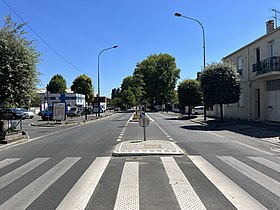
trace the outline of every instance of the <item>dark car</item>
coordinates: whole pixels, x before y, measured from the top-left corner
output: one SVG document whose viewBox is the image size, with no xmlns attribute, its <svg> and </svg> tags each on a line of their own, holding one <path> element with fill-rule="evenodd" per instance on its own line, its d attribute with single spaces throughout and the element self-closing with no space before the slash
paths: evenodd
<svg viewBox="0 0 280 210">
<path fill-rule="evenodd" d="M 22 110 L 15 108 L 1 108 L 0 113 L 0 119 L 11 120 L 26 119 L 26 115 Z"/>
<path fill-rule="evenodd" d="M 41 112 L 41 116 L 42 120 L 52 120 L 53 118 L 53 106 L 51 105 L 49 106 L 44 110 Z"/>
<path fill-rule="evenodd" d="M 81 116 L 81 109 L 78 107 L 71 107 L 67 115 L 67 116 L 71 117 L 76 116 Z"/>
</svg>

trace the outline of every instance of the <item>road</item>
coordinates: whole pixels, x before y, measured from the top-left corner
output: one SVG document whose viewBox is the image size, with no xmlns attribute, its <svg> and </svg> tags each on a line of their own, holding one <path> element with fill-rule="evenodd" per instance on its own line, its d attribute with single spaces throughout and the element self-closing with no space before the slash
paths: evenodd
<svg viewBox="0 0 280 210">
<path fill-rule="evenodd" d="M 24 122 L 24 129 L 30 134 L 30 141 L 0 150 L 0 209 L 123 209 L 221 209 L 280 209 L 280 159 L 279 146 L 259 141 L 255 139 L 226 130 L 209 129 L 188 120 L 179 120 L 176 116 L 159 113 L 147 113 L 152 120 L 147 130 L 147 140 L 166 140 L 175 142 L 186 152 L 182 156 L 147 156 L 111 157 L 114 146 L 123 141 L 143 139 L 143 130 L 136 122 L 127 122 L 133 113 L 118 113 L 111 116 L 85 124 L 79 124 L 46 128 L 29 126 L 30 120 Z"/>
</svg>

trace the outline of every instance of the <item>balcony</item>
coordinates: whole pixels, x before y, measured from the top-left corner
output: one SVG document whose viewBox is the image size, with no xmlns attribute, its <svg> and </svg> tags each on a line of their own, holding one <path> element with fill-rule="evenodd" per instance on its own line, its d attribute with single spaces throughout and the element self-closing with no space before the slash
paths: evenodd
<svg viewBox="0 0 280 210">
<path fill-rule="evenodd" d="M 279 76 L 280 74 L 280 56 L 275 56 L 261 61 L 257 63 L 252 65 L 253 69 L 253 72 L 256 72 L 256 76 L 260 78 L 265 78 L 277 75 Z"/>
</svg>

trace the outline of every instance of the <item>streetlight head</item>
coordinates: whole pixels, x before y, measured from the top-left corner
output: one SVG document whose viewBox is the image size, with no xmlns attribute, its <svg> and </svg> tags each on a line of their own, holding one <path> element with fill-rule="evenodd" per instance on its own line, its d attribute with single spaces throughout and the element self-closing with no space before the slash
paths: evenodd
<svg viewBox="0 0 280 210">
<path fill-rule="evenodd" d="M 175 13 L 175 16 L 179 17 L 183 16 L 179 13 Z"/>
<path fill-rule="evenodd" d="M 113 48 L 117 48 L 119 46 L 113 46 Z"/>
</svg>

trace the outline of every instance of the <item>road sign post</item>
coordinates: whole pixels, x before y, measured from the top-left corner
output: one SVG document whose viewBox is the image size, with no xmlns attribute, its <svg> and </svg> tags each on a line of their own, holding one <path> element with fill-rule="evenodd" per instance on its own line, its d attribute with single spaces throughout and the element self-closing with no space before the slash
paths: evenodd
<svg viewBox="0 0 280 210">
<path fill-rule="evenodd" d="M 146 141 L 146 128 L 149 124 L 149 120 L 145 115 L 141 115 L 141 118 L 139 119 L 139 123 L 142 128 L 143 126 L 144 137 L 144 141 Z"/>
</svg>

